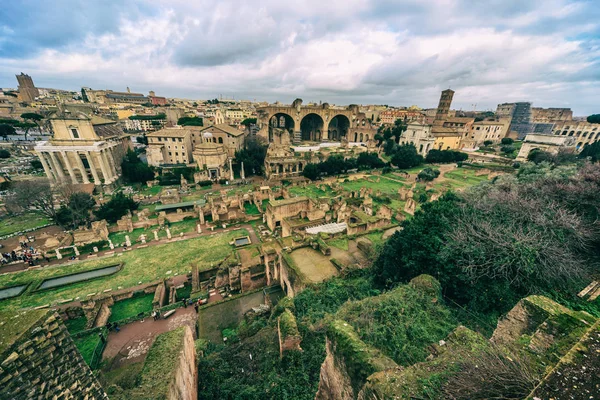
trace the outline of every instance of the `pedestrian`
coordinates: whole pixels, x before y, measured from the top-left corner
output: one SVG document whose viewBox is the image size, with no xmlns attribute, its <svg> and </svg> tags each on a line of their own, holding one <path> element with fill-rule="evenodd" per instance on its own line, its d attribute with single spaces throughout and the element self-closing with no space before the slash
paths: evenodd
<svg viewBox="0 0 600 400">
<path fill-rule="evenodd" d="M 194 308 L 196 313 L 198 313 L 199 307 L 197 302 L 195 303 L 194 304 Z"/>
<path fill-rule="evenodd" d="M 152 314 L 153 320 L 155 321 L 157 320 L 157 316 L 156 311 L 153 311 Z"/>
<path fill-rule="evenodd" d="M 157 309 L 156 312 L 156 318 L 157 320 L 161 319 L 161 315 L 160 310 Z"/>
<path fill-rule="evenodd" d="M 119 332 L 120 331 L 120 327 L 119 329 L 118 323 L 115 322 L 114 324 L 114 328 L 116 332 Z"/>
<path fill-rule="evenodd" d="M 184 308 L 187 308 L 187 302 L 184 298 L 182 301 L 182 302 L 184 306 Z"/>
</svg>

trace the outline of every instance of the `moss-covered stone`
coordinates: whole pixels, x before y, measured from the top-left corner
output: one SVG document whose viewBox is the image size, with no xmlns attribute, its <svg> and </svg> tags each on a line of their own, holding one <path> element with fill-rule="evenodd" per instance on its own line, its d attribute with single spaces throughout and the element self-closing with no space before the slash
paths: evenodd
<svg viewBox="0 0 600 400">
<path fill-rule="evenodd" d="M 334 357 L 341 359 L 346 368 L 346 372 L 350 378 L 351 384 L 355 393 L 358 393 L 361 388 L 371 374 L 391 368 L 397 367 L 397 364 L 391 359 L 382 354 L 380 351 L 368 345 L 361 340 L 351 325 L 342 320 L 334 320 L 329 323 L 327 331 L 327 337 L 333 343 L 334 353 Z"/>
</svg>

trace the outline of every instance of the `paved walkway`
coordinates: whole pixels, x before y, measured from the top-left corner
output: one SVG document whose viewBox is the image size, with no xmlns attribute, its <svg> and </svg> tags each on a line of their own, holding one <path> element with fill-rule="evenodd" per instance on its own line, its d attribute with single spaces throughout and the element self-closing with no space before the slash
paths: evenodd
<svg viewBox="0 0 600 400">
<path fill-rule="evenodd" d="M 110 365 L 106 368 L 110 370 L 126 365 L 144 360 L 152 344 L 157 336 L 162 333 L 173 330 L 184 325 L 190 326 L 194 335 L 194 340 L 196 337 L 196 328 L 197 314 L 192 306 L 185 308 L 180 308 L 176 309 L 174 314 L 167 319 L 156 320 L 155 322 L 151 316 L 141 321 L 137 321 L 121 327 L 119 332 L 112 331 L 108 336 L 106 345 L 103 355 L 103 361 L 110 361 Z"/>
</svg>

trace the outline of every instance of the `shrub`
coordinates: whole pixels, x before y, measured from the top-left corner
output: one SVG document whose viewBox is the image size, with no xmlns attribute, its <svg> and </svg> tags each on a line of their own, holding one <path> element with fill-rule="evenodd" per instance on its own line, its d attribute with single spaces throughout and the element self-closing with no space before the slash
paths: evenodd
<svg viewBox="0 0 600 400">
<path fill-rule="evenodd" d="M 0 159 L 7 159 L 11 157 L 11 155 L 9 151 L 4 149 L 0 149 Z"/>
<path fill-rule="evenodd" d="M 485 140 L 484 142 L 484 146 L 491 146 L 493 143 L 493 141 L 491 140 Z"/>
<path fill-rule="evenodd" d="M 506 154 L 510 154 L 514 152 L 516 150 L 514 146 L 509 145 L 505 145 L 501 147 L 501 152 Z"/>
<path fill-rule="evenodd" d="M 506 145 L 512 145 L 514 142 L 515 141 L 511 138 L 506 137 L 501 139 L 501 144 Z"/>
<path fill-rule="evenodd" d="M 228 180 L 223 178 L 221 179 L 220 180 L 219 178 L 218 183 L 222 185 L 227 184 Z"/>
<path fill-rule="evenodd" d="M 110 201 L 102 205 L 95 213 L 96 217 L 99 219 L 105 219 L 109 222 L 114 223 L 123 216 L 130 210 L 136 210 L 140 203 L 135 202 L 131 196 L 127 196 L 120 192 L 119 192 L 112 197 Z"/>
<path fill-rule="evenodd" d="M 31 161 L 30 164 L 34 169 L 42 169 L 43 167 L 41 161 L 39 159 L 35 159 Z"/>
<path fill-rule="evenodd" d="M 210 186 L 212 185 L 212 181 L 210 180 L 202 180 L 204 181 L 199 181 L 198 184 L 199 186 L 204 187 Z"/>
<path fill-rule="evenodd" d="M 438 177 L 440 175 L 440 171 L 436 169 L 433 169 L 429 167 L 428 167 L 419 172 L 418 176 L 417 176 L 419 180 L 426 181 L 431 181 Z"/>
<path fill-rule="evenodd" d="M 429 151 L 426 158 L 426 162 L 431 163 L 448 163 L 455 162 L 464 161 L 468 159 L 468 155 L 459 151 L 449 150 L 434 150 Z"/>
</svg>

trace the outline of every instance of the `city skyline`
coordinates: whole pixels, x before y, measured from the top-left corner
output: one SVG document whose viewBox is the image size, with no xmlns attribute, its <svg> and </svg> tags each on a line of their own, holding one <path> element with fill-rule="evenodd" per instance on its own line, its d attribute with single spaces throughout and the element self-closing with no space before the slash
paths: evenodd
<svg viewBox="0 0 600 400">
<path fill-rule="evenodd" d="M 152 89 L 160 96 L 205 99 L 222 96 L 290 103 L 294 98 L 343 104 L 357 103 L 436 107 L 439 91 L 449 87 L 456 91 L 453 109 L 493 109 L 502 102 L 531 101 L 536 107 L 571 107 L 576 115 L 595 114 L 600 81 L 599 11 L 592 1 L 507 1 L 478 5 L 456 0 L 440 1 L 423 4 L 411 1 L 395 2 L 370 2 L 357 0 L 348 2 L 281 4 L 277 2 L 242 3 L 206 1 L 193 6 L 182 2 L 113 2 L 108 5 L 70 1 L 47 3 L 23 1 L 8 4 L 0 13 L 0 87 L 16 87 L 15 75 L 22 71 L 32 76 L 36 86 L 79 90 L 83 85 L 97 89 L 130 90 L 145 93 Z"/>
</svg>

